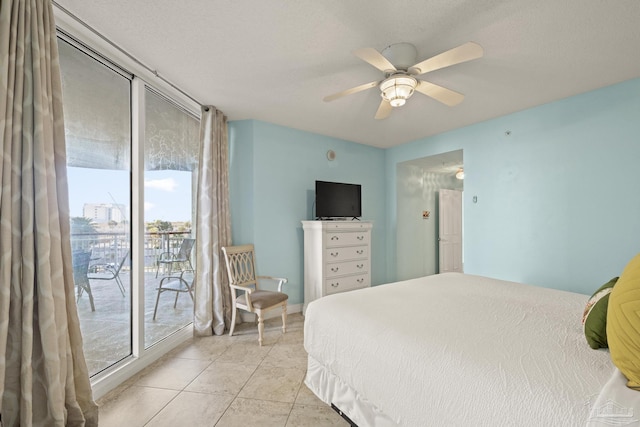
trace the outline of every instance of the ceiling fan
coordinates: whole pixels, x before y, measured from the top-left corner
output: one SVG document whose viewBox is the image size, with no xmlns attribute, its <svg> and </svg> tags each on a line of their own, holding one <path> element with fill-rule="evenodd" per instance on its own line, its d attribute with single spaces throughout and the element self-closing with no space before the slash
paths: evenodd
<svg viewBox="0 0 640 427">
<path fill-rule="evenodd" d="M 375 116 L 378 120 L 387 118 L 390 114 L 393 107 L 400 107 L 417 91 L 449 106 L 457 105 L 464 99 L 464 95 L 454 91 L 417 78 L 416 77 L 429 72 L 479 58 L 483 56 L 483 50 L 481 46 L 473 42 L 468 42 L 462 45 L 439 54 L 423 61 L 416 63 L 417 51 L 414 45 L 407 43 L 399 43 L 389 46 L 380 52 L 372 48 L 364 48 L 355 50 L 353 54 L 378 69 L 384 73 L 384 79 L 357 86 L 325 97 L 324 101 L 329 102 L 339 98 L 375 87 L 379 88 L 382 99 Z"/>
</svg>

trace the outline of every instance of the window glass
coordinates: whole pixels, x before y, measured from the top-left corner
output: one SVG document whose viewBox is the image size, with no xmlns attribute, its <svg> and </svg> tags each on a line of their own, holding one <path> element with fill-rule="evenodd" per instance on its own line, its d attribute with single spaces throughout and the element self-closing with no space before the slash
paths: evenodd
<svg viewBox="0 0 640 427">
<path fill-rule="evenodd" d="M 107 66 L 63 40 L 59 39 L 60 68 L 62 77 L 71 224 L 71 241 L 78 310 L 83 338 L 84 351 L 90 375 L 94 375 L 132 354 L 131 309 L 131 234 L 130 230 L 131 170 L 130 162 L 131 144 L 131 80 L 126 75 Z"/>
<path fill-rule="evenodd" d="M 145 347 L 148 347 L 193 322 L 193 299 L 192 288 L 194 273 L 194 232 L 193 228 L 195 175 L 197 168 L 199 120 L 166 98 L 147 88 L 145 95 L 144 183 L 145 191 L 145 291 L 155 297 L 145 299 Z"/>
</svg>

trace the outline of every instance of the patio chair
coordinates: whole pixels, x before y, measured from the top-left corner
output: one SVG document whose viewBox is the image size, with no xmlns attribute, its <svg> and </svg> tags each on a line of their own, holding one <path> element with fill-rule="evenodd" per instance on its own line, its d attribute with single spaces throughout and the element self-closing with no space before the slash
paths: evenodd
<svg viewBox="0 0 640 427">
<path fill-rule="evenodd" d="M 90 283 L 88 276 L 89 265 L 91 260 L 91 251 L 75 251 L 72 255 L 73 276 L 75 285 L 77 289 L 77 300 L 79 300 L 84 290 L 88 294 L 91 310 L 91 311 L 95 311 L 94 299 L 92 293 Z"/>
<path fill-rule="evenodd" d="M 120 260 L 117 264 L 110 263 L 104 264 L 93 264 L 91 267 L 91 272 L 87 275 L 89 280 L 115 280 L 123 296 L 125 296 L 125 288 L 119 276 L 121 270 L 124 263 L 128 260 L 130 251 L 126 251 L 125 255 Z"/>
<path fill-rule="evenodd" d="M 158 273 L 161 266 L 168 269 L 167 276 L 171 276 L 175 264 L 183 265 L 188 264 L 189 268 L 187 269 L 182 268 L 181 270 L 189 270 L 193 271 L 193 267 L 191 261 L 191 254 L 195 241 L 193 238 L 184 238 L 176 255 L 172 252 L 164 252 L 160 254 L 156 263 L 157 268 L 156 271 L 156 278 L 158 277 Z"/>
<path fill-rule="evenodd" d="M 194 302 L 193 287 L 193 283 L 189 283 L 184 276 L 185 272 L 190 270 L 182 270 L 178 276 L 164 276 L 160 281 L 160 283 L 157 289 L 158 292 L 154 309 L 153 320 L 156 320 L 156 318 L 160 297 L 163 292 L 175 292 L 176 294 L 173 307 L 176 308 L 178 299 L 180 293 L 188 293 L 192 300 Z"/>
<path fill-rule="evenodd" d="M 256 276 L 256 267 L 254 246 L 250 244 L 249 245 L 222 247 L 224 256 L 231 294 L 232 306 L 232 318 L 230 326 L 229 336 L 232 336 L 235 327 L 236 313 L 239 308 L 257 314 L 258 322 L 259 343 L 261 347 L 263 343 L 264 322 L 263 312 L 280 307 L 282 308 L 282 332 L 286 332 L 287 303 L 288 295 L 281 292 L 283 284 L 287 282 L 287 278 L 282 278 L 267 276 Z M 260 290 L 258 285 L 259 279 L 266 279 L 278 282 L 278 291 Z M 236 291 L 242 291 L 240 296 L 236 296 Z"/>
</svg>

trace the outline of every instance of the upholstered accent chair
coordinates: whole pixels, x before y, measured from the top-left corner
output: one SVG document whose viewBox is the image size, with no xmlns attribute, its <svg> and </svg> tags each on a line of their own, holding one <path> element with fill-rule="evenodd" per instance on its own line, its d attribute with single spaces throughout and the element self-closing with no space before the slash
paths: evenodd
<svg viewBox="0 0 640 427">
<path fill-rule="evenodd" d="M 230 327 L 229 336 L 233 335 L 236 319 L 237 310 L 240 309 L 257 314 L 258 325 L 259 345 L 263 345 L 264 321 L 264 313 L 270 310 L 281 307 L 282 311 L 282 332 L 286 332 L 287 303 L 288 295 L 282 292 L 282 285 L 288 282 L 286 278 L 267 276 L 257 276 L 254 245 L 249 244 L 238 246 L 228 246 L 222 248 L 231 291 L 232 307 L 232 318 Z M 269 280 L 278 282 L 277 291 L 262 290 L 258 288 L 260 280 Z"/>
</svg>

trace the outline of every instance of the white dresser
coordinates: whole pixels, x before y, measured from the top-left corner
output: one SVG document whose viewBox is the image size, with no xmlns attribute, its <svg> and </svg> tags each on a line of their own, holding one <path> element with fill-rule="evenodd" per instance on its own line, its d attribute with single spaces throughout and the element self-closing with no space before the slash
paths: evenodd
<svg viewBox="0 0 640 427">
<path fill-rule="evenodd" d="M 330 294 L 352 290 L 371 286 L 371 230 L 373 225 L 371 221 L 302 221 L 304 233 L 304 313 L 308 304 L 314 300 Z"/>
</svg>

